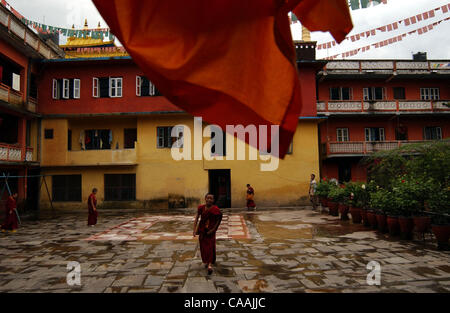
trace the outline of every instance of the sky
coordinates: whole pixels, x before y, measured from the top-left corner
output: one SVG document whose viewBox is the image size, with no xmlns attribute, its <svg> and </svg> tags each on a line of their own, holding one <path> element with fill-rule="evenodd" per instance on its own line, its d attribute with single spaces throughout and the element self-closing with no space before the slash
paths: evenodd
<svg viewBox="0 0 450 313">
<path fill-rule="evenodd" d="M 74 24 L 76 28 L 82 28 L 86 17 L 90 27 L 96 27 L 99 21 L 102 28 L 107 26 L 93 4 L 91 0 L 7 0 L 8 3 L 24 16 L 31 20 L 53 26 L 69 28 Z M 372 46 L 368 51 L 345 59 L 411 59 L 414 52 L 427 52 L 428 59 L 450 59 L 450 42 L 449 38 L 450 28 L 450 20 L 441 23 L 432 30 L 422 35 L 414 34 L 407 36 L 400 42 L 376 49 Z M 350 11 L 352 16 L 354 28 L 349 35 L 356 34 L 416 15 L 444 5 L 450 3 L 450 0 L 387 0 L 387 4 L 382 4 L 369 8 Z M 341 53 L 355 49 L 393 37 L 416 29 L 450 16 L 450 11 L 444 15 L 440 9 L 433 18 L 407 26 L 400 25 L 396 31 L 382 33 L 378 31 L 376 35 L 353 42 L 347 40 L 329 49 L 318 50 L 316 55 L 318 59 L 339 54 L 338 59 L 342 59 Z M 311 38 L 319 44 L 334 40 L 329 33 L 319 32 L 311 32 Z M 294 41 L 301 39 L 301 24 L 297 23 L 291 26 Z"/>
</svg>

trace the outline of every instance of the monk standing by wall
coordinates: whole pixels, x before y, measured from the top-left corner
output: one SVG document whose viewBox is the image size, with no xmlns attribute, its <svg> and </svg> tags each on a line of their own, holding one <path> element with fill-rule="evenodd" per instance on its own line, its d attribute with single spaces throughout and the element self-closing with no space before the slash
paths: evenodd
<svg viewBox="0 0 450 313">
<path fill-rule="evenodd" d="M 246 201 L 247 199 L 247 209 L 256 209 L 256 205 L 254 201 L 254 189 L 249 185 L 251 184 L 247 184 Z"/>
<path fill-rule="evenodd" d="M 215 264 L 216 258 L 216 233 L 222 219 L 222 214 L 219 208 L 214 203 L 214 195 L 208 193 L 205 197 L 206 205 L 199 205 L 195 219 L 193 236 L 199 235 L 200 252 L 201 252 L 202 261 L 208 269 L 209 276 L 213 272 L 212 264 Z M 198 221 L 199 217 L 201 218 L 199 224 Z"/>
<path fill-rule="evenodd" d="M 97 200 L 96 198 L 97 188 L 93 188 L 92 192 L 88 199 L 88 226 L 93 226 L 97 224 L 98 211 L 97 210 Z"/>
<path fill-rule="evenodd" d="M 17 200 L 18 196 L 17 192 L 15 192 L 10 196 L 9 196 L 6 202 L 5 207 L 5 218 L 4 222 L 1 227 L 3 233 L 7 230 L 15 233 L 18 227 L 17 208 Z"/>
</svg>

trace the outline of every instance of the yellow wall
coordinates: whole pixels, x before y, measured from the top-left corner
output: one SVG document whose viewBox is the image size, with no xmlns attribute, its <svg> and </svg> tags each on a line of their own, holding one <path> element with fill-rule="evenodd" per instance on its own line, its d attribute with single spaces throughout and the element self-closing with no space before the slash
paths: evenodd
<svg viewBox="0 0 450 313">
<path fill-rule="evenodd" d="M 99 154 L 89 154 L 93 151 L 72 151 L 82 155 L 77 158 L 68 158 L 73 162 L 81 164 L 85 158 L 94 166 L 101 160 L 104 166 L 51 168 L 43 170 L 47 174 L 82 173 L 83 200 L 79 205 L 84 206 L 87 198 L 94 186 L 99 189 L 98 198 L 100 204 L 103 200 L 103 174 L 108 173 L 136 173 L 136 201 L 133 206 L 140 208 L 168 208 L 169 198 L 184 197 L 188 206 L 193 207 L 201 203 L 209 187 L 208 176 L 208 169 L 231 169 L 231 191 L 232 207 L 245 207 L 246 184 L 250 183 L 255 189 L 255 201 L 258 206 L 289 206 L 306 204 L 309 185 L 309 178 L 311 173 L 319 174 L 318 128 L 316 120 L 300 120 L 293 141 L 293 153 L 280 160 L 277 171 L 260 172 L 260 164 L 267 162 L 260 160 L 208 161 L 204 160 L 178 161 L 173 160 L 170 149 L 157 149 L 157 126 L 172 126 L 183 123 L 191 128 L 193 142 L 193 117 L 181 115 L 159 115 L 145 116 L 132 120 L 110 119 L 95 123 L 97 129 L 103 128 L 113 129 L 113 147 L 117 139 L 123 148 L 123 128 L 137 127 L 137 148 L 132 150 L 134 156 L 124 158 L 130 161 L 135 160 L 136 166 L 119 166 L 113 161 L 109 161 L 111 166 L 107 166 L 108 158 Z M 58 129 L 66 138 L 68 124 L 72 130 L 73 141 L 72 147 L 78 146 L 79 129 L 86 126 L 85 121 L 45 120 L 43 128 L 55 127 L 55 138 L 52 145 L 44 141 L 43 166 L 69 164 L 67 157 L 67 140 L 58 136 Z M 103 203 L 109 207 L 121 208 L 130 205 L 123 203 Z M 57 207 L 71 207 L 70 204 L 56 203 Z M 100 152 L 110 155 L 115 151 L 104 150 Z M 40 194 L 43 202 L 47 199 L 46 194 Z M 203 145 L 209 140 L 203 137 Z M 193 160 L 193 150 L 191 155 Z"/>
</svg>

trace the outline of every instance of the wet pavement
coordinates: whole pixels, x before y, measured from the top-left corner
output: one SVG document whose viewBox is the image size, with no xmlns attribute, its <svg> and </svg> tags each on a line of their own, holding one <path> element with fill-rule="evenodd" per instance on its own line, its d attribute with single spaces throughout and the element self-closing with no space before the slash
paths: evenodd
<svg viewBox="0 0 450 313">
<path fill-rule="evenodd" d="M 213 274 L 208 276 L 201 262 L 198 241 L 192 238 L 194 209 L 177 214 L 122 212 L 115 211 L 100 212 L 99 223 L 94 227 L 86 227 L 87 217 L 84 213 L 62 214 L 58 218 L 35 221 L 24 221 L 17 234 L 0 233 L 0 292 L 227 292 L 433 292 L 450 292 L 450 252 L 437 251 L 434 237 L 428 234 L 423 241 L 420 237 L 413 241 L 406 241 L 376 232 L 363 226 L 305 208 L 300 208 L 293 210 L 260 210 L 253 212 L 224 210 L 224 219 L 218 233 L 217 248 L 217 262 Z M 80 286 L 67 284 L 67 276 L 73 277 L 73 269 L 67 267 L 70 261 L 78 261 L 81 267 Z M 369 285 L 366 277 L 377 278 L 366 265 L 375 260 L 380 266 L 380 285 Z"/>
</svg>

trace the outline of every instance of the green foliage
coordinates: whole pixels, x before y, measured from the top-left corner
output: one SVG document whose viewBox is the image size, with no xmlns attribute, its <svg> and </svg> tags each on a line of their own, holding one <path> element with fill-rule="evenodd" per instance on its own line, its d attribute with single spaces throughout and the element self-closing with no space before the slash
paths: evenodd
<svg viewBox="0 0 450 313">
<path fill-rule="evenodd" d="M 329 198 L 330 198 L 335 202 L 343 203 L 347 203 L 350 197 L 350 191 L 346 188 L 343 186 L 337 186 L 331 188 L 329 194 Z"/>
<path fill-rule="evenodd" d="M 317 184 L 316 191 L 316 195 L 320 197 L 327 198 L 331 187 L 330 184 L 332 184 L 328 181 L 326 180 L 322 180 Z"/>
<path fill-rule="evenodd" d="M 395 206 L 395 201 L 393 192 L 391 192 L 385 189 L 379 189 L 371 194 L 371 195 L 369 204 L 371 208 L 379 212 L 381 212 L 387 215 L 393 216 L 397 216 L 401 214 L 396 205 Z"/>
<path fill-rule="evenodd" d="M 429 198 L 426 201 L 427 206 L 430 211 L 438 214 L 433 216 L 433 224 L 446 224 L 450 223 L 450 187 L 444 187 L 437 183 L 435 186 L 435 191 L 431 193 Z"/>
</svg>

